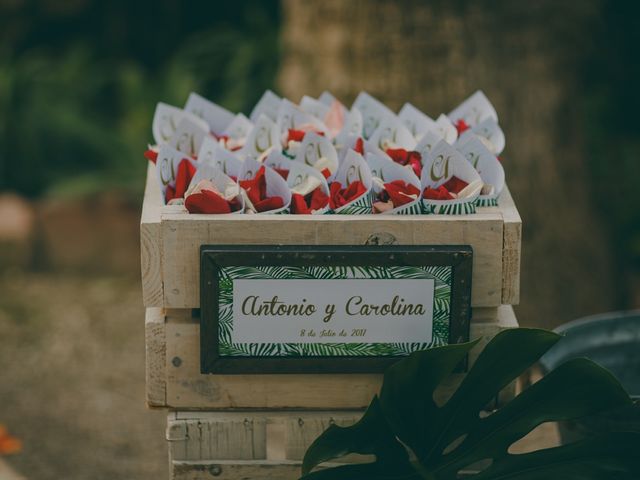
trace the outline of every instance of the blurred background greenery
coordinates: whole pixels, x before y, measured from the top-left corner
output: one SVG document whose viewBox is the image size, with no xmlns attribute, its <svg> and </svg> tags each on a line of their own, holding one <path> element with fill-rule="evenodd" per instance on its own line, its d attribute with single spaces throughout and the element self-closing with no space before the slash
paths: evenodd
<svg viewBox="0 0 640 480">
<path fill-rule="evenodd" d="M 233 111 L 249 110 L 266 88 L 272 88 L 278 65 L 279 8 L 276 1 L 219 2 L 131 1 L 4 1 L 0 5 L 0 190 L 12 190 L 30 196 L 38 196 L 52 190 L 65 193 L 114 186 L 141 189 L 146 165 L 140 158 L 146 142 L 151 140 L 149 123 L 158 100 L 182 106 L 191 91 L 197 91 Z"/>
<path fill-rule="evenodd" d="M 0 421 L 25 442 L 23 453 L 11 459 L 11 464 L 31 478 L 162 478 L 166 476 L 165 414 L 144 411 L 143 309 L 140 292 L 138 220 L 147 161 L 141 156 L 151 137 L 151 121 L 157 101 L 182 106 L 193 90 L 231 110 L 248 112 L 267 87 L 298 101 L 302 94 L 317 95 L 328 88 L 348 105 L 363 88 L 397 109 L 407 100 L 434 116 L 451 108 L 477 89 L 483 89 L 496 106 L 508 142 L 503 157 L 509 186 L 523 218 L 522 295 L 517 312 L 521 324 L 551 327 L 588 313 L 640 307 L 640 98 L 640 63 L 636 59 L 640 33 L 640 3 L 616 0 L 514 2 L 509 0 L 240 0 L 233 2 L 182 2 L 175 0 L 0 0 L 0 357 Z"/>
</svg>

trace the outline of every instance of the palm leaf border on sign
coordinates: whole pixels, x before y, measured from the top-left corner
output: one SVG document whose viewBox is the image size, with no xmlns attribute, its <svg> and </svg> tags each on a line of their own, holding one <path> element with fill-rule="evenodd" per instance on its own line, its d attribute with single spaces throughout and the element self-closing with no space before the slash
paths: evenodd
<svg viewBox="0 0 640 480">
<path fill-rule="evenodd" d="M 218 287 L 219 311 L 218 322 L 219 352 L 221 356 L 273 357 L 380 356 L 405 356 L 415 351 L 448 344 L 450 315 L 450 300 L 452 277 L 452 266 L 427 266 L 423 267 L 405 266 L 383 267 L 379 266 L 229 266 L 220 269 Z M 433 330 L 431 343 L 295 343 L 232 343 L 233 319 L 233 279 L 324 279 L 433 279 L 435 284 L 434 293 Z"/>
</svg>

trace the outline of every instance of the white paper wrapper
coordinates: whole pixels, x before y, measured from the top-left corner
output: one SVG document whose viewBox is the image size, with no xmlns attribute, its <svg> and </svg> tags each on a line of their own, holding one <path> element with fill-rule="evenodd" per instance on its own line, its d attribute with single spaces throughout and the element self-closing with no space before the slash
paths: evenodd
<svg viewBox="0 0 640 480">
<path fill-rule="evenodd" d="M 184 116 L 180 121 L 175 131 L 167 143 L 170 146 L 192 158 L 196 158 L 204 139 L 209 137 L 209 132 L 208 127 L 204 129 L 200 122 L 197 122 L 192 118 Z"/>
<path fill-rule="evenodd" d="M 437 126 L 435 121 L 411 104 L 406 102 L 398 114 L 398 117 L 402 123 L 406 126 L 416 139 L 418 141 L 422 138 L 425 133 L 431 130 L 436 130 Z"/>
<path fill-rule="evenodd" d="M 166 195 L 167 186 L 175 187 L 175 182 L 178 171 L 179 164 L 183 159 L 187 159 L 194 167 L 197 167 L 197 163 L 186 155 L 166 144 L 160 147 L 156 162 L 156 173 L 158 182 L 162 195 L 163 203 Z"/>
<path fill-rule="evenodd" d="M 287 170 L 290 171 L 294 163 L 298 163 L 292 160 L 284 155 L 280 151 L 276 149 L 272 149 L 262 163 L 267 166 L 273 169 Z"/>
<path fill-rule="evenodd" d="M 318 101 L 327 106 L 329 108 L 334 101 L 338 101 L 336 97 L 334 95 L 327 91 L 323 91 L 321 95 L 318 97 Z"/>
<path fill-rule="evenodd" d="M 270 90 L 266 90 L 250 114 L 250 121 L 255 124 L 262 113 L 275 122 L 276 120 L 281 101 L 280 97 Z"/>
<path fill-rule="evenodd" d="M 219 194 L 228 201 L 236 198 L 240 203 L 240 208 L 229 214 L 240 214 L 244 212 L 245 206 L 244 199 L 241 193 L 241 189 L 237 183 L 220 169 L 209 164 L 199 164 L 185 196 L 186 198 L 196 186 L 203 180 L 207 180 L 211 182 Z"/>
<path fill-rule="evenodd" d="M 449 118 L 454 124 L 461 119 L 467 124 L 472 127 L 480 123 L 487 118 L 492 118 L 498 123 L 498 117 L 495 109 L 484 93 L 479 89 L 448 114 Z"/>
<path fill-rule="evenodd" d="M 194 92 L 191 92 L 189 96 L 184 108 L 185 111 L 191 113 L 207 122 L 209 131 L 219 135 L 231 122 L 234 118 L 234 114 L 222 107 L 210 101 Z"/>
<path fill-rule="evenodd" d="M 285 137 L 289 129 L 304 130 L 308 130 L 313 129 L 327 134 L 327 129 L 323 122 L 319 119 L 310 114 L 303 111 L 296 105 L 287 99 L 282 99 L 276 121 L 277 126 L 280 138 Z"/>
<path fill-rule="evenodd" d="M 355 106 L 345 115 L 345 122 L 343 128 L 336 137 L 334 141 L 338 149 L 342 149 L 349 140 L 349 137 L 359 137 L 362 135 L 363 127 L 363 118 L 361 113 Z"/>
<path fill-rule="evenodd" d="M 302 111 L 313 116 L 319 120 L 323 122 L 328 110 L 329 112 L 330 105 L 326 105 L 319 101 L 309 96 L 306 95 L 302 97 L 299 106 Z"/>
<path fill-rule="evenodd" d="M 329 189 L 327 181 L 319 171 L 300 162 L 291 162 L 287 183 L 292 193 L 297 193 L 304 196 L 313 191 L 319 186 L 325 194 L 329 195 Z M 322 209 L 315 210 L 312 215 L 323 214 L 330 210 L 328 204 Z"/>
<path fill-rule="evenodd" d="M 467 136 L 467 141 L 457 148 L 478 172 L 485 186 L 483 190 L 476 201 L 476 206 L 497 206 L 497 201 L 505 185 L 505 173 L 502 165 L 493 153 L 487 149 L 478 136 Z"/>
<path fill-rule="evenodd" d="M 345 188 L 353 182 L 358 180 L 362 182 L 367 190 L 366 193 L 349 203 L 335 210 L 330 211 L 330 213 L 341 214 L 352 214 L 356 215 L 365 214 L 370 214 L 372 211 L 372 177 L 370 169 L 363 157 L 359 154 L 349 149 L 335 176 L 329 180 L 329 183 L 337 181 Z"/>
<path fill-rule="evenodd" d="M 238 156 L 243 159 L 256 159 L 273 147 L 280 148 L 280 144 L 279 133 L 276 124 L 265 115 L 261 115 L 257 120 L 253 129 L 251 130 L 243 147 L 239 152 Z"/>
<path fill-rule="evenodd" d="M 244 180 L 253 179 L 261 167 L 265 166 L 265 176 L 267 197 L 278 196 L 282 198 L 284 206 L 280 208 L 263 212 L 254 212 L 257 214 L 284 214 L 288 213 L 291 199 L 291 192 L 287 183 L 275 170 L 253 159 L 246 159 L 243 164 L 243 168 L 240 175 L 240 180 Z M 251 208 L 245 195 L 245 199 L 246 209 Z"/>
<path fill-rule="evenodd" d="M 422 198 L 422 205 L 426 213 L 445 214 L 466 214 L 475 213 L 475 203 L 482 188 L 482 181 L 478 173 L 462 154 L 443 140 L 434 145 L 426 160 L 424 158 L 421 182 L 421 195 L 427 187 L 436 188 L 445 183 L 454 176 L 470 184 L 464 189 L 467 194 L 462 198 L 450 200 L 434 200 Z"/>
<path fill-rule="evenodd" d="M 327 167 L 333 176 L 338 171 L 338 158 L 336 150 L 332 143 L 324 136 L 311 132 L 307 132 L 297 152 L 295 159 L 296 162 L 299 162 L 321 171 Z"/>
<path fill-rule="evenodd" d="M 442 137 L 445 141 L 451 145 L 453 145 L 457 139 L 458 135 L 457 130 L 455 126 L 449 119 L 446 115 L 442 114 L 435 121 L 436 126 L 435 133 Z"/>
<path fill-rule="evenodd" d="M 357 97 L 352 106 L 358 109 L 362 115 L 363 119 L 363 126 L 362 135 L 365 139 L 369 139 L 374 132 L 386 117 L 395 117 L 394 111 L 392 111 L 382 103 L 367 93 L 363 91 Z"/>
<path fill-rule="evenodd" d="M 167 143 L 174 133 L 181 119 L 186 117 L 199 124 L 202 128 L 208 132 L 209 126 L 205 121 L 194 115 L 174 106 L 169 105 L 165 103 L 159 102 L 156 107 L 152 123 L 152 131 L 155 143 L 160 146 Z"/>
<path fill-rule="evenodd" d="M 499 155 L 504 149 L 506 143 L 505 140 L 505 136 L 501 128 L 494 118 L 487 118 L 475 126 L 463 132 L 458 141 L 460 144 L 464 144 L 470 137 L 475 135 L 486 141 L 485 146 L 496 155 Z"/>
<path fill-rule="evenodd" d="M 226 175 L 238 178 L 242 168 L 243 163 L 236 155 L 222 147 L 216 140 L 209 136 L 204 139 L 198 154 L 198 164 L 206 164 L 219 169 Z"/>
<path fill-rule="evenodd" d="M 412 150 L 416 147 L 416 142 L 415 138 L 408 128 L 401 122 L 399 118 L 394 115 L 393 117 L 385 117 L 368 141 L 383 151 L 389 148 L 402 148 L 408 150 Z"/>
<path fill-rule="evenodd" d="M 387 157 L 377 155 L 369 153 L 366 156 L 366 161 L 370 168 L 373 179 L 373 184 L 372 189 L 374 194 L 378 195 L 383 188 L 383 184 L 397 180 L 401 180 L 408 184 L 414 185 L 419 191 L 414 201 L 381 213 L 381 215 L 397 214 L 402 215 L 414 215 L 422 213 L 422 208 L 420 192 L 421 192 L 421 183 L 417 176 L 410 170 L 394 162 Z M 374 196 L 373 202 L 377 201 Z"/>
<path fill-rule="evenodd" d="M 438 142 L 444 139 L 434 131 L 431 130 L 424 133 L 421 139 L 416 146 L 415 149 L 421 156 L 423 166 L 425 161 L 429 155 L 432 149 Z"/>
<path fill-rule="evenodd" d="M 240 141 L 247 138 L 254 125 L 246 116 L 239 112 L 222 132 L 222 134 L 237 141 Z"/>
</svg>

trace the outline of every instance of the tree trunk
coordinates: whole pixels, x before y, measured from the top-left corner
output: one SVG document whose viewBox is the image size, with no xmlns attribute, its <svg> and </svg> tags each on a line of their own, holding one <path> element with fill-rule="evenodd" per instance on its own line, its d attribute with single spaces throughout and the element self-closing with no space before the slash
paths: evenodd
<svg viewBox="0 0 640 480">
<path fill-rule="evenodd" d="M 495 105 L 508 142 L 502 156 L 508 183 L 523 218 L 522 297 L 518 313 L 522 324 L 551 327 L 579 316 L 611 309 L 614 302 L 614 283 L 609 240 L 591 207 L 576 105 L 580 95 L 575 86 L 579 65 L 580 42 L 596 16 L 596 0 L 561 5 L 550 0 L 539 2 L 474 2 L 363 0 L 283 0 L 283 55 L 278 83 L 283 94 L 296 102 L 304 94 L 317 95 L 327 88 L 349 106 L 360 90 L 366 90 L 397 111 L 407 100 L 433 117 L 452 108 L 477 89 L 482 89 Z"/>
</svg>

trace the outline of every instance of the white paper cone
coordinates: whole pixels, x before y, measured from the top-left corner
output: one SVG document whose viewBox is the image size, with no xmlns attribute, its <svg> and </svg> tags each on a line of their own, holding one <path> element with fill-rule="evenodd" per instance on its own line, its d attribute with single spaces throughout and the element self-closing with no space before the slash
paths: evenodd
<svg viewBox="0 0 640 480">
<path fill-rule="evenodd" d="M 337 214 L 370 214 L 372 206 L 372 198 L 371 194 L 372 186 L 372 176 L 369 167 L 361 155 L 352 150 L 349 150 L 331 182 L 335 181 L 340 182 L 343 188 L 358 180 L 362 182 L 366 189 L 366 193 L 349 203 L 331 212 Z"/>
<path fill-rule="evenodd" d="M 470 192 L 468 197 L 449 200 L 435 200 L 422 198 L 422 204 L 425 212 L 439 214 L 464 214 L 475 213 L 475 202 L 480 193 L 482 186 L 482 181 L 478 173 L 462 154 L 449 145 L 446 141 L 442 140 L 435 145 L 424 162 L 421 181 L 421 195 L 427 187 L 436 188 L 445 183 L 454 176 L 469 184 L 468 188 Z"/>
<path fill-rule="evenodd" d="M 458 149 L 476 170 L 479 174 L 484 184 L 492 186 L 492 192 L 489 194 L 480 194 L 475 203 L 479 206 L 496 206 L 498 197 L 500 196 L 505 184 L 505 173 L 502 165 L 495 155 L 487 149 L 479 137 L 474 135 L 466 137 L 467 141 L 458 147 Z"/>
<path fill-rule="evenodd" d="M 207 133 L 208 131 L 218 134 L 222 133 L 227 126 L 234 120 L 234 114 L 222 107 L 210 101 L 194 92 L 191 92 L 185 105 L 184 110 L 204 120 L 208 125 Z"/>
<path fill-rule="evenodd" d="M 398 180 L 401 180 L 416 187 L 419 192 L 415 200 L 399 207 L 380 213 L 380 215 L 391 215 L 395 214 L 404 215 L 413 215 L 422 213 L 421 197 L 420 198 L 421 188 L 421 183 L 417 176 L 410 170 L 384 157 L 370 153 L 366 155 L 366 160 L 371 170 L 372 178 L 381 180 L 382 184 Z M 376 195 L 381 191 L 377 188 L 374 180 L 373 189 Z"/>
</svg>

